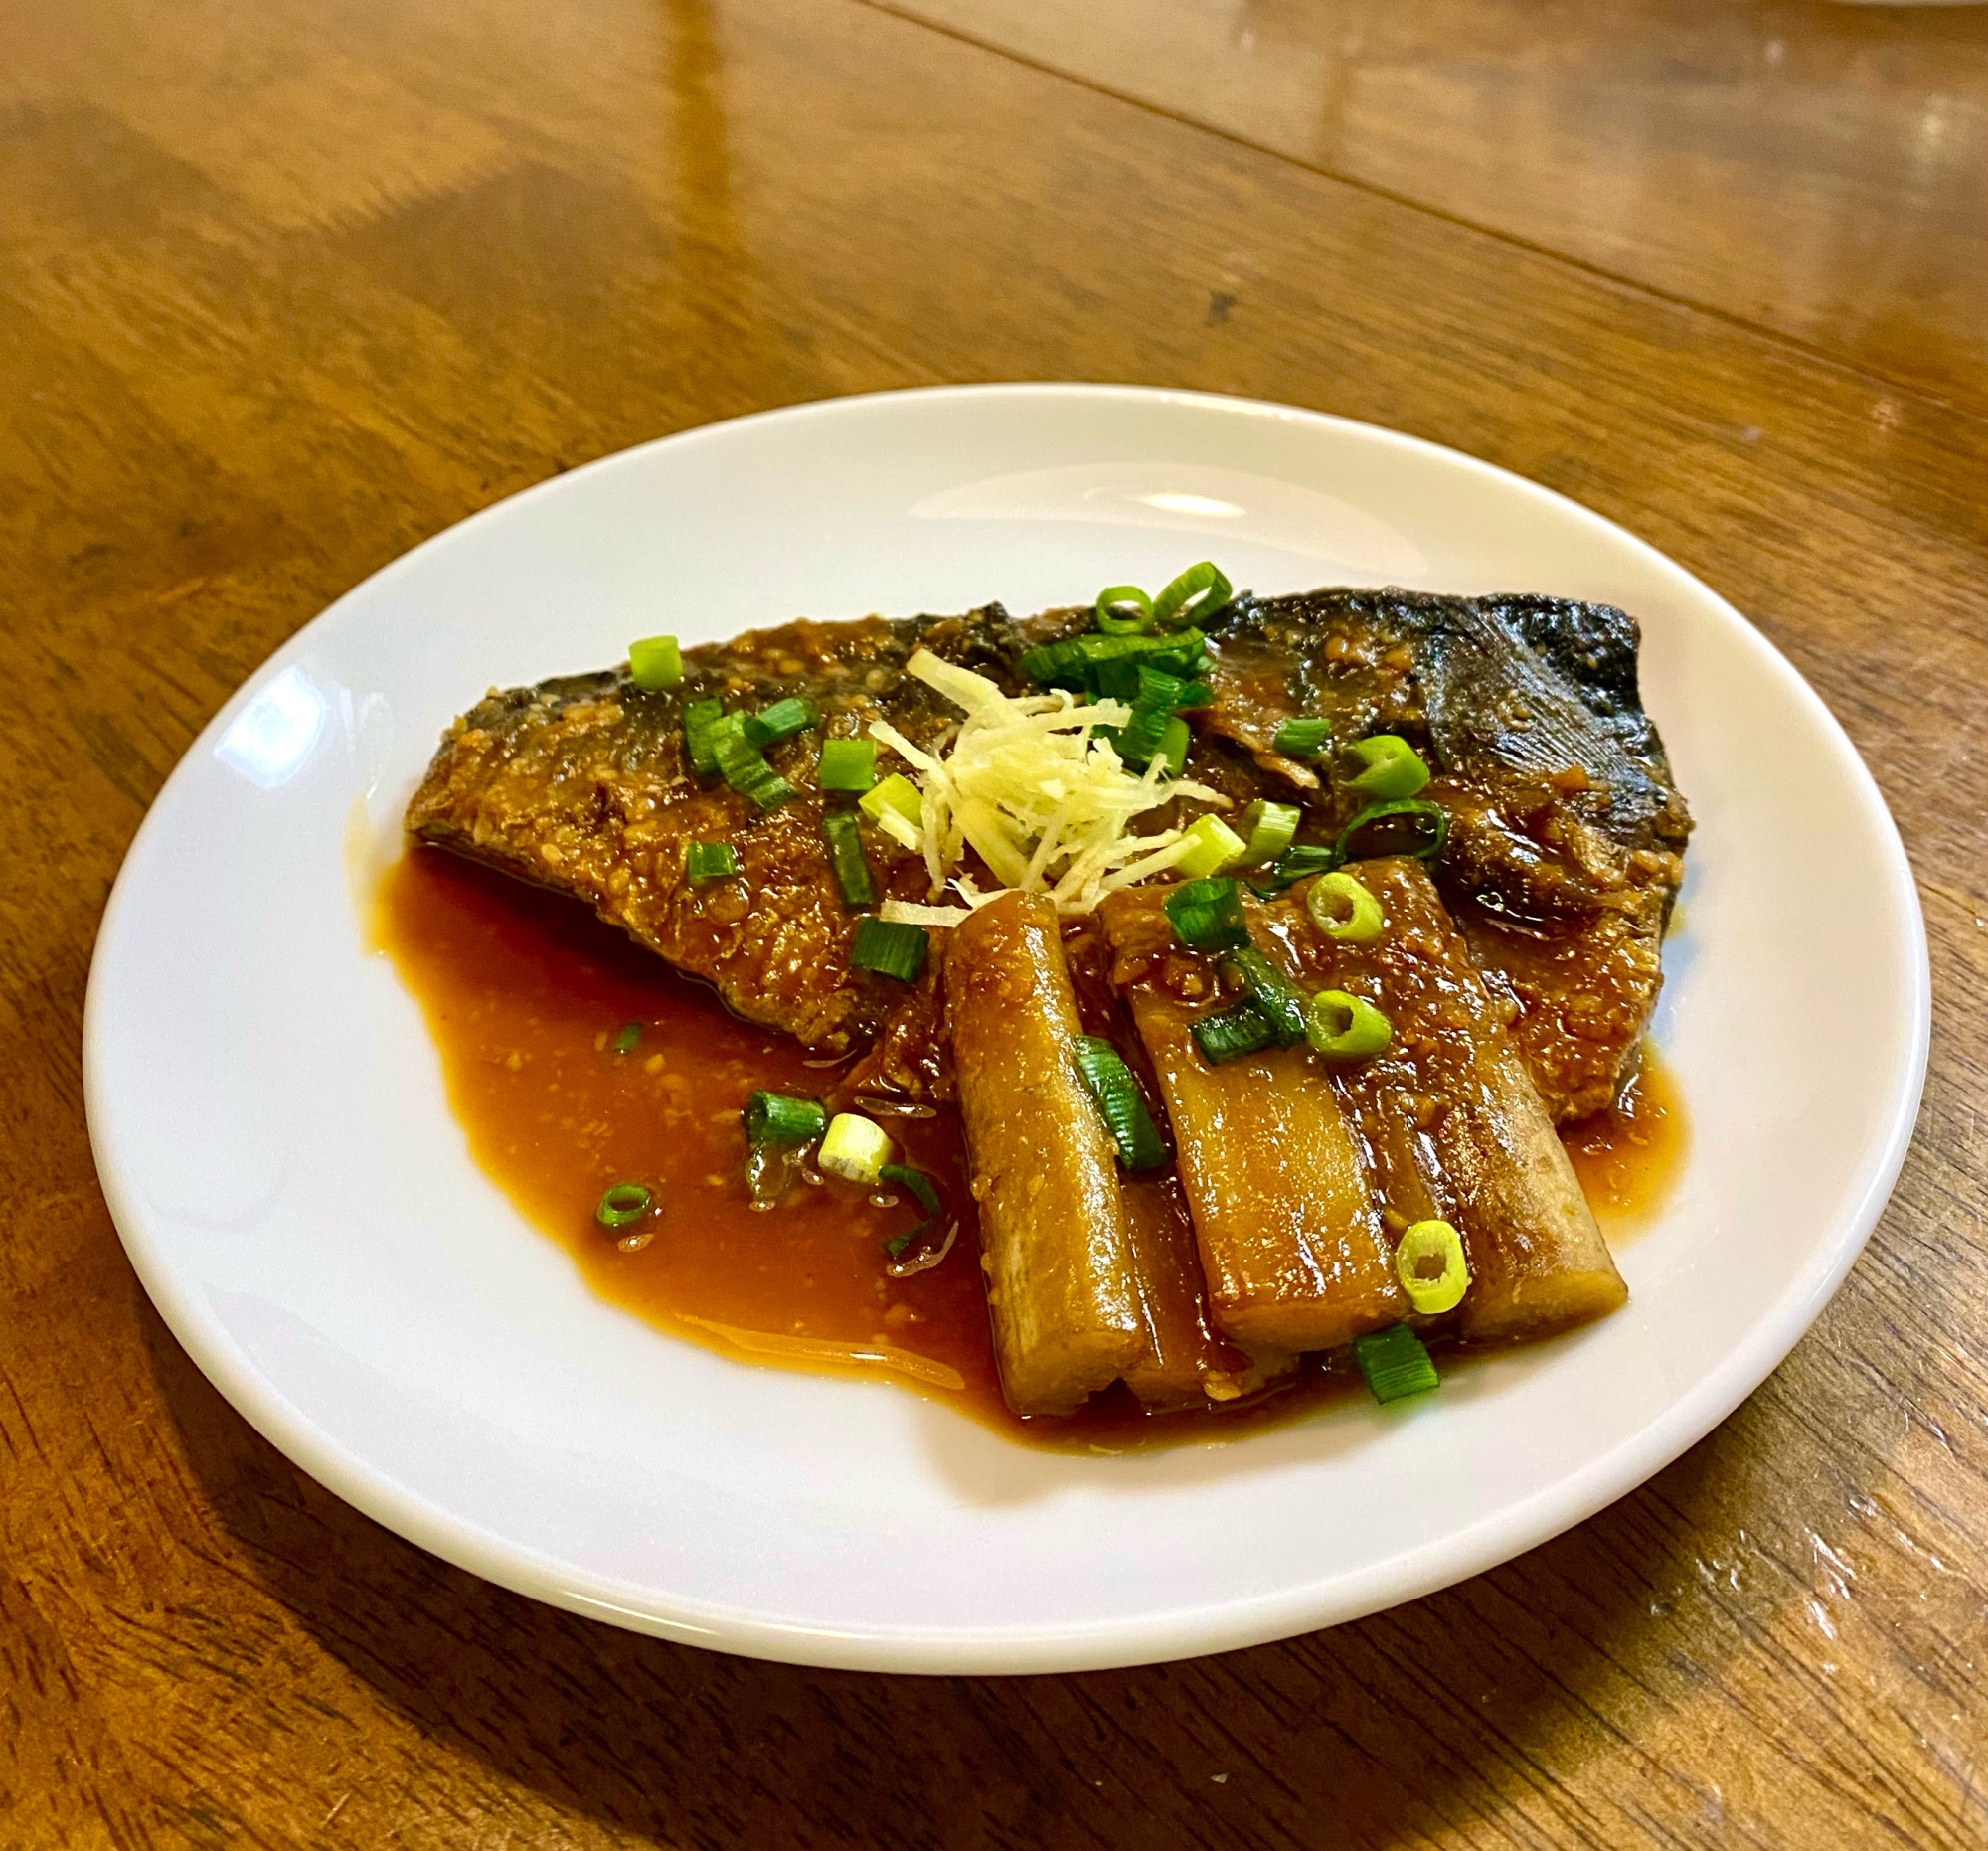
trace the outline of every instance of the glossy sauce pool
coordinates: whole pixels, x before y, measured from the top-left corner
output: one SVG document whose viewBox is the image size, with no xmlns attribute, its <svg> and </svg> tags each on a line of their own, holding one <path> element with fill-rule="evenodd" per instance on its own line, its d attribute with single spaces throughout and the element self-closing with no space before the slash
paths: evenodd
<svg viewBox="0 0 1988 1851">
<path fill-rule="evenodd" d="M 752 1208 L 744 1183 L 743 1103 L 755 1088 L 833 1099 L 837 1065 L 815 1062 L 790 1039 L 732 1017 L 706 988 L 682 977 L 575 904 L 417 845 L 386 872 L 379 889 L 374 935 L 423 1009 L 440 1056 L 450 1103 L 476 1160 L 534 1223 L 562 1242 L 599 1295 L 681 1336 L 753 1360 L 889 1376 L 1030 1443 L 1089 1450 L 1229 1437 L 1314 1410 L 1358 1385 L 1348 1368 L 1309 1362 L 1295 1379 L 1248 1405 L 1148 1416 L 1120 1387 L 1067 1420 L 1017 1419 L 999 1396 L 956 1113 L 882 1118 L 905 1161 L 931 1175 L 960 1231 L 944 1262 L 903 1280 L 889 1275 L 884 1242 L 915 1225 L 921 1212 L 901 1190 L 873 1193 L 808 1171 L 771 1211 Z M 1682 1155 L 1682 1116 L 1661 1068 L 1648 1067 L 1620 1112 L 1589 1123 L 1569 1146 L 1608 1231 L 1655 1208 Z M 632 1181 L 652 1191 L 655 1210 L 628 1229 L 603 1230 L 594 1209 L 609 1186 Z"/>
</svg>

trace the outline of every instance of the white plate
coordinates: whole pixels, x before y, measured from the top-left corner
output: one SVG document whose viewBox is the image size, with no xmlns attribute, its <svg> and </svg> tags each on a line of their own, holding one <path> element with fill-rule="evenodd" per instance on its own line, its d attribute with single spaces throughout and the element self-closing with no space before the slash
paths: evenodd
<svg viewBox="0 0 1988 1851">
<path fill-rule="evenodd" d="M 188 752 L 137 836 L 106 911 L 84 1030 L 89 1120 L 103 1186 L 134 1265 L 178 1339 L 247 1419 L 313 1476 L 403 1536 L 481 1576 L 580 1612 L 681 1640 L 802 1663 L 925 1672 L 1047 1671 L 1126 1664 L 1249 1644 L 1351 1618 L 1490 1568 L 1618 1498 L 1712 1429 L 1777 1364 L 1835 1290 L 1883 1206 L 1910 1135 L 1926 1053 L 1928 994 L 1923 932 L 1906 859 L 1872 781 L 1833 719 L 1785 661 L 1718 595 L 1644 544 L 1572 502 L 1470 458 L 1377 428 L 1270 405 L 1119 387 L 1027 386 L 885 394 L 772 413 L 655 442 L 541 485 L 432 540 L 341 599 L 259 669 Z M 614 662 L 630 637 L 669 626 L 696 640 L 791 617 L 956 610 L 997 596 L 1021 612 L 1123 582 L 1157 584 L 1204 555 L 1258 591 L 1393 582 L 1449 592 L 1532 589 L 1622 604 L 1644 622 L 1643 686 L 1700 825 L 1657 1031 L 1694 1120 L 1689 1168 L 1664 1217 L 1622 1252 L 1629 1308 L 1578 1337 L 1462 1370 L 1424 1403 L 1347 1409 L 1228 1445 L 1094 1459 L 1029 1451 L 902 1389 L 745 1366 L 671 1339 L 591 1296 L 561 1247 L 526 1224 L 466 1154 L 417 1006 L 363 941 L 354 868 L 393 850 L 401 811 L 445 722 L 487 688 Z"/>
</svg>

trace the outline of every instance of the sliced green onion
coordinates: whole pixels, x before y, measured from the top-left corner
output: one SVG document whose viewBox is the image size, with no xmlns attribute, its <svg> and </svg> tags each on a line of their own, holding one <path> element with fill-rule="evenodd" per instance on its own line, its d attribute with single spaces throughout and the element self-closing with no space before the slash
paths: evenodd
<svg viewBox="0 0 1988 1851">
<path fill-rule="evenodd" d="M 795 736 L 817 724 L 817 713 L 807 702 L 789 696 L 765 708 L 745 722 L 745 736 L 755 747 L 761 750 Z"/>
<path fill-rule="evenodd" d="M 1340 834 L 1335 845 L 1342 862 L 1391 855 L 1429 859 L 1440 852 L 1448 833 L 1448 815 L 1438 804 L 1420 799 L 1400 799 L 1370 804 L 1351 819 Z"/>
<path fill-rule="evenodd" d="M 1127 763 L 1143 770 L 1156 756 L 1168 761 L 1170 775 L 1179 776 L 1184 765 L 1187 729 L 1184 722 L 1176 724 L 1179 708 L 1205 704 L 1211 695 L 1206 683 L 1192 682 L 1146 664 L 1136 666 L 1136 688 L 1131 697 L 1132 716 L 1115 737 L 1116 750 Z"/>
<path fill-rule="evenodd" d="M 1273 752 L 1288 757 L 1305 758 L 1317 756 L 1323 749 L 1330 734 L 1330 722 L 1320 717 L 1302 717 L 1286 721 L 1279 728 L 1272 741 Z"/>
<path fill-rule="evenodd" d="M 1328 1058 L 1338 1060 L 1366 1059 L 1385 1050 L 1392 1037 L 1392 1026 L 1387 1016 L 1366 999 L 1342 991 L 1324 990 L 1312 997 L 1306 1016 L 1306 1036 L 1314 1050 Z"/>
<path fill-rule="evenodd" d="M 852 910 L 870 907 L 876 903 L 876 891 L 863 849 L 858 821 L 854 811 L 840 810 L 825 813 L 820 821 L 831 869 L 844 905 Z"/>
<path fill-rule="evenodd" d="M 1245 983 L 1252 1001 L 1273 1030 L 1279 1046 L 1292 1046 L 1308 1037 L 1308 1017 L 1305 999 L 1299 989 L 1263 952 L 1247 944 L 1228 953 L 1223 963 Z"/>
<path fill-rule="evenodd" d="M 1252 890 L 1264 898 L 1271 898 L 1283 892 L 1298 880 L 1336 868 L 1338 860 L 1337 851 L 1331 847 L 1314 845 L 1297 845 L 1285 851 L 1269 868 L 1262 879 L 1251 882 Z"/>
<path fill-rule="evenodd" d="M 1147 707 L 1134 704 L 1130 719 L 1116 733 L 1114 747 L 1125 763 L 1136 769 L 1143 769 L 1159 750 L 1174 717 L 1170 706 Z"/>
<path fill-rule="evenodd" d="M 1151 629 L 1155 621 L 1153 600 L 1138 587 L 1126 585 L 1107 588 L 1099 593 L 1093 608 L 1097 631 L 1107 634 L 1142 634 Z"/>
<path fill-rule="evenodd" d="M 1191 1033 L 1205 1061 L 1212 1066 L 1256 1052 L 1273 1044 L 1277 1038 L 1276 1030 L 1251 998 L 1243 998 L 1224 1009 L 1200 1018 L 1191 1025 Z"/>
<path fill-rule="evenodd" d="M 694 771 L 701 776 L 710 776 L 716 772 L 717 766 L 711 740 L 712 731 L 723 716 L 722 704 L 716 698 L 691 702 L 685 709 L 683 719 L 686 747 Z"/>
<path fill-rule="evenodd" d="M 1364 943 L 1379 937 L 1387 926 L 1379 900 L 1357 878 L 1343 872 L 1328 872 L 1315 881 L 1305 896 L 1307 909 L 1315 926 L 1324 935 L 1339 942 Z"/>
<path fill-rule="evenodd" d="M 800 1174 L 802 1146 L 758 1139 L 749 1145 L 745 1174 L 751 1202 L 754 1209 L 765 1210 L 775 1207 Z"/>
<path fill-rule="evenodd" d="M 732 844 L 721 842 L 692 842 L 686 849 L 685 875 L 694 884 L 737 876 L 740 871 L 739 856 Z"/>
<path fill-rule="evenodd" d="M 748 1097 L 742 1113 L 748 1140 L 754 1144 L 767 1142 L 796 1145 L 812 1142 L 822 1137 L 827 1126 L 827 1115 L 821 1102 L 814 1098 L 781 1094 L 764 1090 L 756 1090 Z"/>
<path fill-rule="evenodd" d="M 1461 1240 L 1456 1228 L 1440 1219 L 1413 1223 L 1404 1234 L 1395 1254 L 1397 1273 L 1416 1312 L 1435 1316 L 1453 1309 L 1461 1301 L 1472 1279 Z"/>
<path fill-rule="evenodd" d="M 660 635 L 631 642 L 628 651 L 631 680 L 637 688 L 647 691 L 663 690 L 679 686 L 684 675 L 678 638 L 673 635 Z"/>
<path fill-rule="evenodd" d="M 1155 708 L 1171 713 L 1195 690 L 1206 692 L 1206 684 L 1189 681 L 1148 664 L 1139 664 L 1137 670 L 1137 689 L 1133 702 L 1134 708 Z"/>
<path fill-rule="evenodd" d="M 596 1220 L 603 1227 L 617 1230 L 629 1226 L 650 1212 L 653 1202 L 652 1192 L 643 1185 L 632 1183 L 618 1183 L 606 1189 L 596 1209 Z"/>
<path fill-rule="evenodd" d="M 876 782 L 875 764 L 878 745 L 873 740 L 843 737 L 825 740 L 821 747 L 817 777 L 818 786 L 821 790 L 860 793 L 870 792 Z"/>
<path fill-rule="evenodd" d="M 1300 819 L 1298 807 L 1258 799 L 1250 804 L 1242 814 L 1238 832 L 1246 843 L 1242 865 L 1253 868 L 1274 862 L 1291 843 Z"/>
<path fill-rule="evenodd" d="M 1110 1042 L 1101 1038 L 1079 1036 L 1074 1045 L 1077 1067 L 1112 1136 L 1126 1169 L 1135 1171 L 1151 1168 L 1167 1161 L 1167 1151 L 1130 1069 Z"/>
<path fill-rule="evenodd" d="M 629 1022 L 623 1026 L 617 1034 L 612 1045 L 614 1054 L 625 1055 L 633 1052 L 639 1043 L 643 1026 L 640 1022 Z"/>
<path fill-rule="evenodd" d="M 941 1197 L 934 1183 L 921 1172 L 908 1165 L 889 1162 L 880 1165 L 877 1181 L 900 1185 L 911 1192 L 925 1212 L 922 1220 L 907 1233 L 892 1238 L 883 1244 L 894 1261 L 912 1243 L 928 1233 L 942 1213 Z"/>
<path fill-rule="evenodd" d="M 730 787 L 752 802 L 758 809 L 768 810 L 786 802 L 796 794 L 790 783 L 773 771 L 760 751 L 747 739 L 746 718 L 735 714 L 723 717 L 711 730 L 710 741 L 715 763 Z"/>
<path fill-rule="evenodd" d="M 1162 906 L 1182 944 L 1201 952 L 1222 951 L 1247 942 L 1247 928 L 1238 885 L 1232 878 L 1200 879 L 1177 885 L 1167 893 Z"/>
<path fill-rule="evenodd" d="M 1424 1345 L 1405 1323 L 1357 1337 L 1352 1344 L 1356 1360 L 1376 1401 L 1384 1404 L 1431 1390 L 1439 1386 L 1439 1378 Z"/>
<path fill-rule="evenodd" d="M 1246 844 L 1217 816 L 1211 813 L 1203 815 L 1185 833 L 1185 839 L 1194 846 L 1175 865 L 1182 873 L 1195 878 L 1210 877 L 1237 863 L 1245 853 Z"/>
<path fill-rule="evenodd" d="M 841 1178 L 866 1185 L 877 1183 L 883 1167 L 895 1156 L 892 1139 L 872 1120 L 855 1113 L 839 1113 L 829 1122 L 816 1156 L 820 1168 Z"/>
<path fill-rule="evenodd" d="M 1203 561 L 1187 569 L 1168 585 L 1153 601 L 1154 626 L 1163 630 L 1170 628 L 1177 617 L 1186 622 L 1202 623 L 1229 603 L 1234 595 L 1230 580 L 1211 562 Z"/>
<path fill-rule="evenodd" d="M 1407 741 L 1395 735 L 1378 735 L 1353 743 L 1348 754 L 1364 767 L 1356 774 L 1344 778 L 1347 785 L 1376 799 L 1389 800 L 1414 796 L 1431 778 L 1426 763 Z"/>
<path fill-rule="evenodd" d="M 1137 666 L 1142 663 L 1182 676 L 1198 676 L 1203 660 L 1204 634 L 1191 627 L 1167 634 L 1110 635 L 1092 631 L 1032 649 L 1021 658 L 1022 673 L 1039 683 L 1132 699 Z"/>
<path fill-rule="evenodd" d="M 885 812 L 892 812 L 914 827 L 920 827 L 922 822 L 922 797 L 916 786 L 907 777 L 900 773 L 893 773 L 878 783 L 859 800 L 858 808 L 874 822 L 881 822 Z"/>
<path fill-rule="evenodd" d="M 915 981 L 922 971 L 928 947 L 927 929 L 919 925 L 885 921 L 867 914 L 858 923 L 849 957 L 851 965 L 904 981 Z"/>
</svg>

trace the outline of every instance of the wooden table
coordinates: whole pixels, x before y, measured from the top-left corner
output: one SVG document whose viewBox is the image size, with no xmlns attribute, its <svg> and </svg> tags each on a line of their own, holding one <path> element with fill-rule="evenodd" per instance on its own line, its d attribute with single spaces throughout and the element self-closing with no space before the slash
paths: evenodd
<svg viewBox="0 0 1988 1851">
<path fill-rule="evenodd" d="M 1979 1118 L 1988 1032 L 1988 14 L 1742 0 L 13 0 L 0 27 L 0 666 L 4 666 L 4 1228 L 0 1271 L 0 1846 L 924 1846 L 1960 1847 L 1988 1843 L 1988 1139 Z M 1873 763 L 1916 862 L 1932 941 L 1938 1024 L 1920 1136 L 1868 1255 L 1793 1358 L 1729 1424 L 1635 1495 L 1537 1553 L 1443 1595 L 1327 1634 L 1177 1666 L 1067 1678 L 892 1680 L 744 1663 L 631 1636 L 506 1595 L 423 1556 L 331 1498 L 247 1430 L 168 1337 L 127 1267 L 94 1181 L 79 1090 L 79 1025 L 94 925 L 124 847 L 175 758 L 242 676 L 331 597 L 420 538 L 549 473 L 656 434 L 788 401 L 920 382 L 1027 377 L 1151 381 L 1271 397 L 1397 425 L 1519 469 L 1632 526 L 1747 609 L 1822 691 Z M 1817 998 L 1857 1059 L 1858 998 Z"/>
</svg>

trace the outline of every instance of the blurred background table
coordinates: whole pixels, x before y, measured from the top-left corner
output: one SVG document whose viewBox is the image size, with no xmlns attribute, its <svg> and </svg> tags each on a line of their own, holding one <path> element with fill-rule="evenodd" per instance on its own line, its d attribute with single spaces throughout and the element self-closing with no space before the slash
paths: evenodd
<svg viewBox="0 0 1988 1851">
<path fill-rule="evenodd" d="M 1769 0 L 10 0 L 0 42 L 0 592 L 4 1224 L 0 1270 L 0 1843 L 13 1846 L 926 1846 L 1953 1847 L 1988 1843 L 1988 1270 L 1983 1240 L 1988 944 L 1988 9 L 1900 10 Z M 1870 758 L 1915 857 L 1932 940 L 1939 1019 L 1920 1137 L 1867 1257 L 1790 1362 L 1729 1424 L 1638 1493 L 1534 1555 L 1437 1597 L 1333 1632 L 1187 1665 L 1066 1678 L 892 1681 L 732 1661 L 624 1634 L 527 1602 L 439 1565 L 333 1500 L 258 1440 L 193 1370 L 136 1287 L 97 1193 L 83 1123 L 77 1042 L 93 927 L 124 847 L 173 761 L 242 676 L 330 598 L 422 537 L 549 473 L 660 433 L 789 401 L 923 382 L 1034 377 L 1145 381 L 1287 399 L 1451 443 L 1571 493 L 1662 546 L 1748 611 L 1819 687 Z M 1857 998 L 1817 998 L 1843 1019 L 1843 1060 L 1857 1059 Z"/>
</svg>

